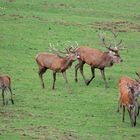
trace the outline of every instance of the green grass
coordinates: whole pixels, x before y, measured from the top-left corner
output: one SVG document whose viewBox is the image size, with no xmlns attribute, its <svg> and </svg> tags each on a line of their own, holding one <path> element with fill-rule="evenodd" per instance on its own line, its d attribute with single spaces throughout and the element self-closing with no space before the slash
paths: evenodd
<svg viewBox="0 0 140 140">
<path fill-rule="evenodd" d="M 12 89 L 13 87 L 15 105 L 2 106 L 2 97 L 0 97 L 0 139 L 5 140 L 9 139 L 13 140 L 18 139 L 63 140 L 95 140 L 99 139 L 108 140 L 133 140 L 140 139 L 140 118 L 137 119 L 137 128 L 131 128 L 128 113 L 126 113 L 126 119 L 125 123 L 122 123 L 122 113 L 116 113 L 118 96 L 118 79 L 123 75 L 127 75 L 136 78 L 135 71 L 140 72 L 139 54 L 140 52 L 140 8 L 140 4 L 139 0 L 127 1 L 129 0 L 100 0 L 96 1 L 90 0 L 60 0 L 62 1 L 54 0 L 10 0 L 0 0 L 0 74 L 9 74 L 12 78 Z M 96 79 L 88 86 L 85 85 L 80 73 L 78 73 L 79 82 L 76 84 L 74 81 L 74 67 L 78 62 L 74 62 L 72 68 L 67 71 L 67 77 L 70 85 L 66 85 L 61 73 L 57 75 L 56 86 L 56 90 L 51 90 L 52 82 L 52 72 L 48 70 L 44 76 L 45 86 L 44 90 L 41 89 L 40 82 L 37 74 L 38 68 L 35 59 L 37 53 L 48 50 L 48 45 L 50 42 L 55 43 L 62 43 L 69 40 L 72 41 L 77 41 L 81 45 L 87 45 L 94 48 L 98 48 L 104 50 L 101 46 L 99 41 L 97 32 L 99 24 L 107 30 L 115 28 L 120 31 L 119 38 L 122 38 L 126 49 L 120 52 L 124 62 L 111 68 L 106 69 L 106 75 L 110 88 L 105 90 L 103 81 L 98 70 L 96 70 Z M 84 70 L 86 77 L 90 77 L 91 75 L 90 69 L 86 64 Z"/>
</svg>

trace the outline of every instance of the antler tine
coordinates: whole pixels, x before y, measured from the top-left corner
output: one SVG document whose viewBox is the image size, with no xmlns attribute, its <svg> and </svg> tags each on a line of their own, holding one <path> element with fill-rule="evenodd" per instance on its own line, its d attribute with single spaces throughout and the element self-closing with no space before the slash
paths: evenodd
<svg viewBox="0 0 140 140">
<path fill-rule="evenodd" d="M 116 40 L 119 34 L 119 33 L 117 34 L 113 31 L 111 30 L 112 33 L 114 37 L 114 45 L 115 51 L 123 50 L 125 48 L 120 48 L 120 46 L 121 46 L 123 41 L 121 39 L 118 44 Z"/>
<path fill-rule="evenodd" d="M 120 42 L 117 44 L 118 48 L 118 52 L 120 50 L 124 50 L 126 48 L 122 47 L 122 43 L 123 41 L 121 39 Z"/>
<path fill-rule="evenodd" d="M 122 40 L 120 40 L 120 42 L 116 45 L 119 46 L 122 44 Z"/>
<path fill-rule="evenodd" d="M 70 53 L 74 53 L 74 49 L 76 48 L 74 44 L 70 41 L 68 41 L 64 44 L 66 45 L 66 50 L 68 53 L 72 52 Z M 78 43 L 75 44 L 78 46 Z M 69 43 L 69 44 L 68 45 L 68 43 Z"/>
<path fill-rule="evenodd" d="M 106 40 L 105 33 L 100 30 L 100 33 L 98 35 L 102 43 L 107 49 L 112 51 L 117 52 L 120 50 L 121 50 L 125 48 L 120 48 L 121 44 L 122 44 L 122 40 L 118 41 L 120 42 L 118 44 L 116 40 L 118 36 L 118 34 L 115 34 L 117 33 L 112 30 L 111 29 L 111 33 L 112 33 L 114 38 L 112 42 L 110 43 L 106 43 Z"/>
<path fill-rule="evenodd" d="M 117 38 L 119 33 L 117 35 L 112 29 L 111 31 L 112 33 L 115 38 Z"/>
<path fill-rule="evenodd" d="M 77 41 L 74 41 L 74 42 L 71 47 L 72 47 L 73 52 L 75 48 L 76 49 L 78 46 L 78 45 Z"/>
<path fill-rule="evenodd" d="M 51 53 L 53 48 L 51 43 L 49 43 L 49 50 Z"/>
<path fill-rule="evenodd" d="M 79 46 L 77 41 L 74 41 L 73 50 Z"/>
<path fill-rule="evenodd" d="M 49 43 L 50 49 L 49 51 L 53 52 L 60 56 L 62 55 L 60 54 L 65 54 L 66 56 L 67 53 L 63 51 L 56 48 L 55 49 L 55 45 L 51 43 Z M 58 42 L 57 45 L 58 47 Z"/>
<path fill-rule="evenodd" d="M 71 52 L 72 47 L 68 47 L 70 48 L 65 48 L 68 54 Z"/>
<path fill-rule="evenodd" d="M 118 50 L 117 46 L 116 39 L 118 35 L 118 33 L 116 36 L 116 34 L 112 29 L 111 32 L 113 34 L 114 38 L 113 43 L 114 41 L 114 46 L 116 47 L 114 47 L 116 51 Z"/>
<path fill-rule="evenodd" d="M 111 44 L 110 43 L 108 48 L 106 42 L 105 33 L 101 31 L 100 32 L 98 35 L 101 41 L 106 48 L 109 49 L 111 48 Z"/>
</svg>

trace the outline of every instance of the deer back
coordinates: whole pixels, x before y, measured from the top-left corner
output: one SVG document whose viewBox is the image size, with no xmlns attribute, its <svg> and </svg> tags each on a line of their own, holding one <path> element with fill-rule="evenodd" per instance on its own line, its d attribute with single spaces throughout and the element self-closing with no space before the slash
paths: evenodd
<svg viewBox="0 0 140 140">
<path fill-rule="evenodd" d="M 38 54 L 36 58 L 36 60 L 38 64 L 40 67 L 44 67 L 48 68 L 52 70 L 60 68 L 62 63 L 63 63 L 63 58 L 60 57 L 54 54 L 49 53 L 45 52 Z"/>
<path fill-rule="evenodd" d="M 103 56 L 103 52 L 101 50 L 87 47 L 86 46 L 82 46 L 77 49 L 75 50 L 80 53 L 80 58 L 79 59 L 85 62 L 90 65 L 92 65 L 94 63 L 97 65 L 102 61 L 101 58 Z"/>
<path fill-rule="evenodd" d="M 124 105 L 128 105 L 129 104 L 129 100 L 130 98 L 129 99 L 130 95 L 129 97 L 129 91 L 128 84 L 131 85 L 135 84 L 135 80 L 131 79 L 130 77 L 124 76 L 120 78 L 119 83 L 120 97 L 120 102 Z"/>
</svg>

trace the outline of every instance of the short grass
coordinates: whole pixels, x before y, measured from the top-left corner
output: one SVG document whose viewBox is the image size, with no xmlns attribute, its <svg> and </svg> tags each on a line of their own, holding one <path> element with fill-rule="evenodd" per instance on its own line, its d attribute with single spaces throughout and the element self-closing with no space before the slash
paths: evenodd
<svg viewBox="0 0 140 140">
<path fill-rule="evenodd" d="M 133 140 L 140 139 L 140 118 L 138 117 L 138 123 L 136 128 L 131 128 L 128 115 L 126 112 L 126 119 L 125 123 L 122 123 L 122 113 L 116 113 L 118 94 L 118 79 L 123 75 L 127 75 L 136 78 L 135 71 L 140 72 L 140 8 L 140 4 L 139 0 L 127 1 L 129 0 L 97 0 L 99 1 L 91 0 L 60 0 L 62 1 L 54 0 L 0 0 L 0 74 L 9 74 L 12 78 L 12 89 L 13 87 L 15 105 L 2 106 L 2 99 L 0 96 L 0 139 L 4 140 L 29 139 L 52 140 L 95 140 L 99 139 L 110 140 Z M 88 87 L 85 84 L 79 72 L 79 83 L 74 83 L 74 66 L 77 62 L 73 64 L 72 68 L 67 71 L 67 75 L 69 83 L 67 86 L 61 74 L 57 74 L 56 89 L 51 91 L 52 81 L 52 75 L 51 71 L 47 71 L 44 78 L 46 88 L 41 90 L 40 82 L 37 73 L 38 68 L 35 61 L 35 57 L 37 53 L 48 50 L 48 45 L 50 42 L 55 43 L 62 43 L 66 41 L 77 41 L 81 45 L 87 45 L 94 48 L 105 50 L 101 45 L 97 35 L 98 28 L 104 28 L 109 35 L 112 35 L 107 31 L 114 28 L 119 32 L 119 37 L 123 39 L 123 44 L 127 48 L 120 53 L 124 61 L 124 62 L 111 68 L 106 69 L 106 75 L 110 88 L 105 90 L 103 81 L 98 70 L 96 70 L 96 78 Z M 90 68 L 85 64 L 84 71 L 87 78 L 91 76 Z"/>
</svg>

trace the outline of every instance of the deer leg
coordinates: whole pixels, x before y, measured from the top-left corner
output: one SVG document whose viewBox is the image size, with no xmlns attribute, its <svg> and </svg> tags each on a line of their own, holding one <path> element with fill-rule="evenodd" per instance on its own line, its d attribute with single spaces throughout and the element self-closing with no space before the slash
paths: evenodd
<svg viewBox="0 0 140 140">
<path fill-rule="evenodd" d="M 91 68 L 92 76 L 90 80 L 86 80 L 86 85 L 89 85 L 91 81 L 95 78 L 95 70 L 92 66 Z"/>
<path fill-rule="evenodd" d="M 132 110 L 130 106 L 127 110 L 128 110 L 129 115 L 131 123 L 132 128 L 134 125 L 132 115 Z"/>
<path fill-rule="evenodd" d="M 67 84 L 68 82 L 66 75 L 66 71 L 65 71 L 63 72 L 62 73 L 64 78 L 66 82 Z"/>
<path fill-rule="evenodd" d="M 7 88 L 9 89 L 11 96 L 11 101 L 13 105 L 14 103 L 13 96 L 12 92 L 11 87 Z"/>
<path fill-rule="evenodd" d="M 38 72 L 41 82 L 42 88 L 44 88 L 43 75 L 46 71 L 48 69 L 46 68 L 42 67 L 44 68 L 40 68 Z"/>
<path fill-rule="evenodd" d="M 132 126 L 132 122 L 131 111 L 128 109 L 127 109 L 128 111 L 131 123 Z"/>
<path fill-rule="evenodd" d="M 5 91 L 6 95 L 6 105 L 8 105 L 8 89 L 6 87 Z"/>
<path fill-rule="evenodd" d="M 53 72 L 53 84 L 52 88 L 54 91 L 55 86 L 56 76 L 56 72 Z"/>
<path fill-rule="evenodd" d="M 123 104 L 123 117 L 122 121 L 124 122 L 125 118 L 125 106 Z"/>
<path fill-rule="evenodd" d="M 80 67 L 80 61 L 75 67 L 75 82 L 78 82 L 77 74 L 78 70 Z"/>
<path fill-rule="evenodd" d="M 134 106 L 134 115 L 133 113 L 134 119 L 134 128 L 136 125 L 136 116 L 137 118 L 136 106 Z"/>
<path fill-rule="evenodd" d="M 79 62 L 75 67 L 75 82 L 78 82 L 77 73 L 79 68 L 82 67 L 82 70 L 80 70 L 80 73 L 82 71 L 81 75 L 82 74 L 83 79 L 85 80 L 85 78 L 83 74 L 83 69 L 84 62 L 79 60 Z"/>
<path fill-rule="evenodd" d="M 137 102 L 138 108 L 137 117 L 139 114 L 140 106 L 139 102 L 138 104 Z"/>
<path fill-rule="evenodd" d="M 117 112 L 119 112 L 120 108 L 120 98 L 119 96 L 118 105 Z"/>
<path fill-rule="evenodd" d="M 102 77 L 105 83 L 105 88 L 109 88 L 108 87 L 106 80 L 105 73 L 104 69 L 100 69 Z"/>
<path fill-rule="evenodd" d="M 4 93 L 4 89 L 2 89 L 2 93 L 3 105 L 5 105 Z"/>
<path fill-rule="evenodd" d="M 77 74 L 79 67 L 79 62 L 75 67 L 75 82 L 78 82 L 77 75 Z"/>
<path fill-rule="evenodd" d="M 84 77 L 83 67 L 85 63 L 86 62 L 82 62 L 80 65 L 80 72 L 84 80 L 86 85 L 88 85 L 89 80 L 86 80 L 85 75 Z"/>
</svg>

